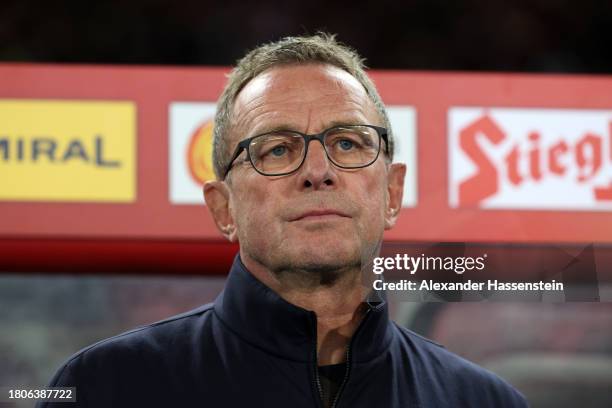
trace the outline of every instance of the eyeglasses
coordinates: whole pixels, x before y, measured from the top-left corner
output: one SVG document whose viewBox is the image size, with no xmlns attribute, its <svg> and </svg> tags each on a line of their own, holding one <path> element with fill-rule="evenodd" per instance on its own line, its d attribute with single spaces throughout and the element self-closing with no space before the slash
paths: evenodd
<svg viewBox="0 0 612 408">
<path fill-rule="evenodd" d="M 367 167 L 376 161 L 380 153 L 381 139 L 385 142 L 385 153 L 388 154 L 388 142 L 387 129 L 381 127 L 369 125 L 343 125 L 330 128 L 318 134 L 308 135 L 297 131 L 279 130 L 258 135 L 245 139 L 239 143 L 222 178 L 225 179 L 235 161 L 243 150 L 247 150 L 247 156 L 254 169 L 259 173 L 266 176 L 278 176 L 285 175 L 295 172 L 302 166 L 308 151 L 308 147 L 311 140 L 318 140 L 324 148 L 328 159 L 339 168 L 352 169 Z"/>
</svg>

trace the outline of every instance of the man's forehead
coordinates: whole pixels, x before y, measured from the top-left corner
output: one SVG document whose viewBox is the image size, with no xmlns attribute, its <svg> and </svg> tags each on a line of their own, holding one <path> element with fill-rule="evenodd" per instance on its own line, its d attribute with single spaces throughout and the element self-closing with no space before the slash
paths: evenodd
<svg viewBox="0 0 612 408">
<path fill-rule="evenodd" d="M 310 91 L 315 91 L 311 85 L 315 82 L 326 83 L 330 88 L 327 90 L 331 93 L 346 92 L 351 92 L 361 96 L 367 96 L 365 89 L 359 81 L 348 72 L 333 65 L 318 63 L 308 63 L 300 65 L 294 64 L 273 67 L 261 73 L 246 84 L 237 97 L 237 101 L 248 101 L 262 97 L 275 96 L 274 91 L 284 91 L 299 90 L 307 94 Z"/>
<path fill-rule="evenodd" d="M 332 65 L 308 63 L 303 65 L 290 65 L 274 67 L 262 73 L 250 81 L 239 93 L 234 105 L 234 125 L 243 135 L 264 122 L 287 121 L 287 116 L 302 119 L 314 109 L 321 116 L 329 116 L 329 121 L 338 121 L 356 114 L 367 121 L 363 113 L 368 112 L 365 116 L 377 115 L 373 104 L 362 84 L 348 72 Z M 334 117 L 337 113 L 340 117 Z"/>
</svg>

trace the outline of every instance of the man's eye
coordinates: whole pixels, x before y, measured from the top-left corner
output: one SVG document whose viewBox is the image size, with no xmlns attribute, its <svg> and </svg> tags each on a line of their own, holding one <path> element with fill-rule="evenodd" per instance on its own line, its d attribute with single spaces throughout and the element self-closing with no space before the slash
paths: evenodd
<svg viewBox="0 0 612 408">
<path fill-rule="evenodd" d="M 343 139 L 338 142 L 339 147 L 343 150 L 347 151 L 352 149 L 355 145 L 353 141 L 347 139 Z"/>
<path fill-rule="evenodd" d="M 283 145 L 279 145 L 271 149 L 269 153 L 274 156 L 277 157 L 279 157 L 283 155 L 287 152 L 287 147 Z"/>
</svg>

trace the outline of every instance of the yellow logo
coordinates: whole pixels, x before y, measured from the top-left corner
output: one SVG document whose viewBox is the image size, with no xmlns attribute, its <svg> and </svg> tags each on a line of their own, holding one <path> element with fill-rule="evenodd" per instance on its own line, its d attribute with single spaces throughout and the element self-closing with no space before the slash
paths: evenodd
<svg viewBox="0 0 612 408">
<path fill-rule="evenodd" d="M 60 100 L 0 100 L 0 200 L 44 201 L 131 202 L 136 199 L 136 108 L 133 102 L 64 101 Z"/>
<path fill-rule="evenodd" d="M 213 133 L 213 121 L 209 120 L 195 130 L 191 137 L 187 153 L 187 162 L 191 176 L 195 182 L 201 185 L 206 181 L 215 179 L 212 155 L 213 145 L 212 141 Z"/>
</svg>

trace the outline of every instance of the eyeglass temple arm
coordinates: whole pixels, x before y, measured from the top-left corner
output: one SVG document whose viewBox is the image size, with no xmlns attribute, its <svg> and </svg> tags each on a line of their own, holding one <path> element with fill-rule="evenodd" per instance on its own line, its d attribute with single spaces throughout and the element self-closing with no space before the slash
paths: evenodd
<svg viewBox="0 0 612 408">
<path fill-rule="evenodd" d="M 240 154 L 241 154 L 242 150 L 247 150 L 247 154 L 248 153 L 248 149 L 244 146 L 244 141 L 240 143 L 239 143 L 230 161 L 229 161 L 225 171 L 223 175 L 223 179 L 224 181 L 227 176 L 227 175 L 232 168 L 233 163 Z"/>
</svg>

